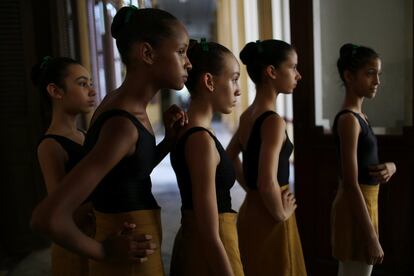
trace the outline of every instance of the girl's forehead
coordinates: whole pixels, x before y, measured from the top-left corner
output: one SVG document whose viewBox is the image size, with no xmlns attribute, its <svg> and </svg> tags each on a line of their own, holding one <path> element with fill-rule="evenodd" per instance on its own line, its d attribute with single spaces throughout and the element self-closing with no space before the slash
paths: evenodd
<svg viewBox="0 0 414 276">
<path fill-rule="evenodd" d="M 374 58 L 372 59 L 367 61 L 365 65 L 364 64 L 363 68 L 371 68 L 380 69 L 381 67 L 381 60 L 378 58 Z"/>
</svg>

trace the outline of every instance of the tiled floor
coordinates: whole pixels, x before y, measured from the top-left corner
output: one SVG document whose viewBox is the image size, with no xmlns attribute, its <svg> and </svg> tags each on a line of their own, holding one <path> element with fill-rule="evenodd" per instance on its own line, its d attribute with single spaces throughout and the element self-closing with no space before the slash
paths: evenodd
<svg viewBox="0 0 414 276">
<path fill-rule="evenodd" d="M 180 224 L 180 210 L 181 202 L 175 176 L 170 164 L 169 155 L 154 170 L 152 174 L 153 190 L 155 196 L 159 204 L 162 208 L 162 215 L 163 235 L 162 254 L 165 266 L 165 270 L 168 274 L 172 248 L 175 236 Z M 42 276 L 50 274 L 50 264 L 49 249 L 34 252 L 22 260 L 13 270 L 8 272 L 0 271 L 0 276 Z M 240 186 L 236 184 L 232 190 L 232 197 L 233 209 L 238 210 L 244 197 L 244 192 Z M 219 125 L 213 125 L 217 136 L 224 146 L 226 146 L 231 137 L 229 132 Z"/>
</svg>

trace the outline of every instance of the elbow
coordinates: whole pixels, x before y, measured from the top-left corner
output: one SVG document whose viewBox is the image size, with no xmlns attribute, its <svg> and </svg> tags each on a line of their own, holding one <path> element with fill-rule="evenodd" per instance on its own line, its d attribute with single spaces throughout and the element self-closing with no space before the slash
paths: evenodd
<svg viewBox="0 0 414 276">
<path fill-rule="evenodd" d="M 53 212 L 50 212 L 45 209 L 40 205 L 35 208 L 35 209 L 32 213 L 30 224 L 31 228 L 36 231 L 44 234 L 48 234 L 53 231 L 54 226 L 53 222 L 56 221 L 55 216 L 54 218 Z"/>
<path fill-rule="evenodd" d="M 39 209 L 39 205 L 38 207 L 36 207 L 32 213 L 31 219 L 30 221 L 30 225 L 32 229 L 38 232 L 44 233 L 48 227 L 47 228 L 48 224 L 47 217 L 46 215 L 45 217 Z"/>
</svg>

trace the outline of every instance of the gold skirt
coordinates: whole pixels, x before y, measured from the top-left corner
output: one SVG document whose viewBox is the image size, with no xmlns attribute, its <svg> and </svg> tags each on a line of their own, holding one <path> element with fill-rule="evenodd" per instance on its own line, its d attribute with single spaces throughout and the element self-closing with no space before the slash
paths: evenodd
<svg viewBox="0 0 414 276">
<path fill-rule="evenodd" d="M 331 219 L 331 231 L 332 235 L 331 239 L 333 256 L 340 261 L 358 261 L 368 263 L 367 254 L 364 238 L 361 229 L 353 216 L 350 204 L 353 204 L 346 197 L 340 184 L 339 188 L 332 206 Z M 364 198 L 372 224 L 378 236 L 378 201 L 379 185 L 369 185 L 359 184 L 360 188 Z"/>
<path fill-rule="evenodd" d="M 154 253 L 148 256 L 148 260 L 143 263 L 133 263 L 128 260 L 116 262 L 114 261 L 99 262 L 91 260 L 89 264 L 90 276 L 98 276 L 113 275 L 122 276 L 127 275 L 164 276 L 164 270 L 161 255 L 161 247 L 162 233 L 160 213 L 160 209 L 156 209 L 152 210 L 141 210 L 122 213 L 110 214 L 102 213 L 95 210 L 94 211 L 96 218 L 96 232 L 95 239 L 98 241 L 104 241 L 108 236 L 121 229 L 124 222 L 133 223 L 137 225 L 132 234 L 148 234 L 152 235 L 152 240 L 157 246 Z"/>
<path fill-rule="evenodd" d="M 56 244 L 52 244 L 51 251 L 51 275 L 56 276 L 85 276 L 89 275 L 89 259 L 86 257 L 80 256 Z M 84 233 L 90 237 L 94 237 L 95 231 L 95 220 L 93 214 L 92 203 L 85 203 L 79 207 L 76 211 L 74 215 L 74 219 L 76 224 L 82 231 Z"/>
<path fill-rule="evenodd" d="M 239 242 L 241 258 L 246 276 L 272 275 L 283 276 L 307 276 L 302 248 L 294 214 L 285 221 L 277 223 L 268 211 L 258 191 L 248 191 L 245 199 L 239 211 L 238 225 Z M 281 187 L 281 191 L 288 189 L 288 185 Z"/>
<path fill-rule="evenodd" d="M 182 217 L 181 226 L 175 238 L 171 262 L 170 276 L 204 276 L 212 275 L 202 251 L 200 245 L 195 217 L 194 213 L 191 211 L 182 211 Z M 239 252 L 236 224 L 237 214 L 235 213 L 219 213 L 219 234 L 229 259 L 235 276 L 242 276 L 244 275 Z"/>
</svg>

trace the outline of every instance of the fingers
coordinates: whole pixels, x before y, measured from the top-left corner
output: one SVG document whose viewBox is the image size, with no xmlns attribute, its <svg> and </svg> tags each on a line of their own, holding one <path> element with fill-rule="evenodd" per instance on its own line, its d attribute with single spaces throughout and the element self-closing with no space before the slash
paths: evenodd
<svg viewBox="0 0 414 276">
<path fill-rule="evenodd" d="M 189 122 L 189 118 L 187 112 L 184 112 L 185 120 L 185 124 L 188 124 Z"/>
<path fill-rule="evenodd" d="M 147 261 L 149 259 L 146 257 L 141 257 L 143 258 L 139 257 L 129 257 L 129 260 L 136 263 L 143 263 Z"/>
<path fill-rule="evenodd" d="M 166 126 L 170 128 L 172 128 L 178 121 L 181 126 L 182 126 L 187 123 L 188 123 L 188 118 L 187 113 L 180 109 L 181 110 L 177 111 L 171 112 L 170 110 L 168 115 L 166 115 L 165 122 Z"/>
<path fill-rule="evenodd" d="M 377 171 L 386 169 L 386 165 L 384 164 L 377 164 L 379 165 L 375 165 L 369 166 L 369 170 L 372 171 Z"/>
<path fill-rule="evenodd" d="M 152 236 L 148 234 L 134 234 L 132 238 L 133 241 L 136 242 L 140 243 L 141 242 L 147 242 L 152 240 Z"/>
<path fill-rule="evenodd" d="M 130 245 L 130 248 L 133 249 L 140 249 L 144 250 L 148 249 L 152 250 L 157 248 L 157 246 L 154 242 L 148 241 L 139 241 L 141 242 L 132 241 Z"/>
<path fill-rule="evenodd" d="M 136 227 L 136 225 L 135 224 L 131 224 L 127 222 L 124 222 L 123 227 L 122 225 L 122 229 L 117 232 L 118 235 L 127 235 L 131 233 L 132 233 L 132 232 Z"/>
<path fill-rule="evenodd" d="M 131 249 L 128 251 L 128 255 L 133 258 L 145 258 L 150 255 L 154 253 L 155 251 L 156 250 L 148 249 Z"/>
</svg>

